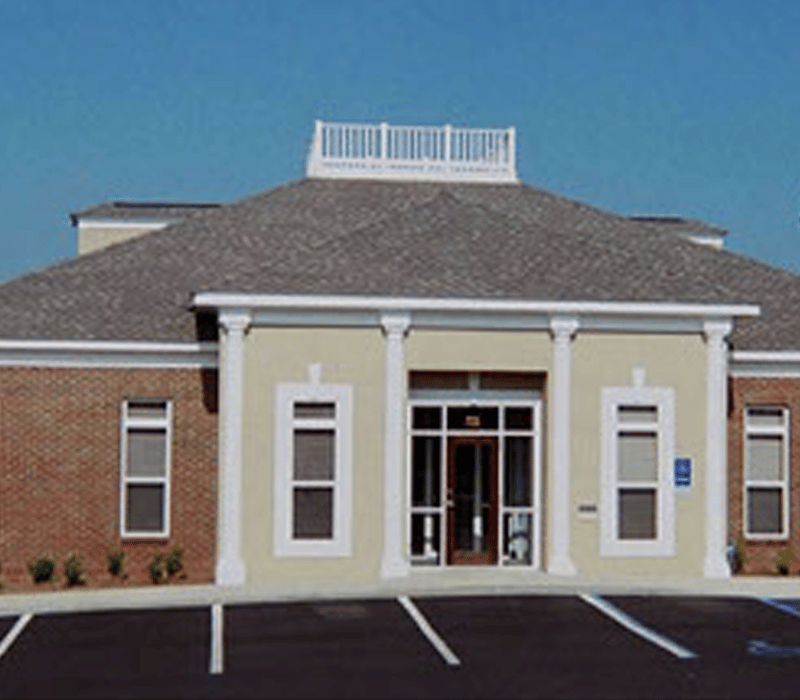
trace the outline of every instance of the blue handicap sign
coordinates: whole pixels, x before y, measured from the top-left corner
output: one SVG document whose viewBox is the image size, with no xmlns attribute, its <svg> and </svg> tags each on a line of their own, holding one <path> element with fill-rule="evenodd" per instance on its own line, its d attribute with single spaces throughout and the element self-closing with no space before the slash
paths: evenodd
<svg viewBox="0 0 800 700">
<path fill-rule="evenodd" d="M 674 464 L 674 472 L 675 486 L 681 486 L 686 487 L 691 485 L 691 458 L 676 458 Z"/>
</svg>

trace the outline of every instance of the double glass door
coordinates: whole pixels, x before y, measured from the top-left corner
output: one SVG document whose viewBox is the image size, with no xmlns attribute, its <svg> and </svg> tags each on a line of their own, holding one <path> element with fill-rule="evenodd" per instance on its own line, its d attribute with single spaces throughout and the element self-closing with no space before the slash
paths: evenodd
<svg viewBox="0 0 800 700">
<path fill-rule="evenodd" d="M 464 565 L 539 566 L 541 530 L 540 515 L 540 401 L 515 401 L 469 405 L 458 402 L 437 404 L 432 401 L 418 401 L 411 405 L 410 465 L 411 471 L 410 558 L 414 566 Z"/>
</svg>

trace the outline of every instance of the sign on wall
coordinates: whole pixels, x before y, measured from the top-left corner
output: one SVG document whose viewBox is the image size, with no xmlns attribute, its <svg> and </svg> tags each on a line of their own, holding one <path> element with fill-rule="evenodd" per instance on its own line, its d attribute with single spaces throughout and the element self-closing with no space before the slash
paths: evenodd
<svg viewBox="0 0 800 700">
<path fill-rule="evenodd" d="M 685 488 L 691 486 L 691 458 L 675 458 L 674 463 L 674 482 L 676 487 L 681 487 Z"/>
</svg>

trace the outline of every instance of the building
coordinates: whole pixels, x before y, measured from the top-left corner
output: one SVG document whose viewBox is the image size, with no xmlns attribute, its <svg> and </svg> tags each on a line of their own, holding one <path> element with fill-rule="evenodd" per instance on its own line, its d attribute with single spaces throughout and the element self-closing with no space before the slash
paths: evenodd
<svg viewBox="0 0 800 700">
<path fill-rule="evenodd" d="M 800 458 L 792 442 L 800 433 L 800 277 L 725 250 L 722 230 L 680 218 L 624 217 L 546 192 L 517 181 L 514 130 L 317 124 L 305 179 L 226 205 L 115 202 L 73 214 L 81 256 L 0 285 L 0 558 L 5 579 L 23 581 L 26 563 L 37 553 L 79 551 L 87 562 L 90 583 L 103 579 L 107 548 L 122 546 L 132 580 L 147 580 L 146 564 L 156 551 L 182 546 L 188 580 L 237 585 L 320 579 L 376 584 L 406 580 L 458 581 L 459 572 L 489 567 L 518 584 L 527 576 L 728 577 L 733 544 L 747 573 L 771 573 L 793 547 L 800 553 Z"/>
</svg>

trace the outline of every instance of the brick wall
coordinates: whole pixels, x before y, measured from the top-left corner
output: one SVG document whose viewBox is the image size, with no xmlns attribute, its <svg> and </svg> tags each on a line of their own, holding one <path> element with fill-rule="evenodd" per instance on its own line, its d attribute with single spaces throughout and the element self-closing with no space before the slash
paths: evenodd
<svg viewBox="0 0 800 700">
<path fill-rule="evenodd" d="M 32 586 L 26 563 L 43 551 L 58 556 L 57 576 L 63 582 L 63 562 L 68 551 L 80 553 L 87 567 L 87 586 L 120 585 L 106 571 L 106 554 L 110 546 L 120 546 L 125 553 L 126 583 L 149 582 L 146 565 L 156 551 L 165 551 L 176 545 L 184 549 L 185 582 L 213 581 L 216 519 L 217 451 L 217 371 L 194 369 L 127 369 L 1 368 L 0 375 L 0 579 L 9 590 Z M 173 403 L 171 486 L 171 531 L 169 539 L 127 541 L 120 538 L 120 446 L 121 404 L 126 398 L 169 398 Z"/>
<path fill-rule="evenodd" d="M 790 570 L 792 574 L 800 574 L 800 379 L 750 378 L 731 378 L 729 384 L 728 448 L 729 490 L 729 538 L 744 544 L 744 559 L 742 573 L 761 574 L 773 574 L 777 573 L 776 558 L 788 547 L 793 550 L 794 555 Z M 743 501 L 744 473 L 744 411 L 747 406 L 767 405 L 788 408 L 790 412 L 790 529 L 789 540 L 744 541 L 744 505 Z"/>
</svg>

